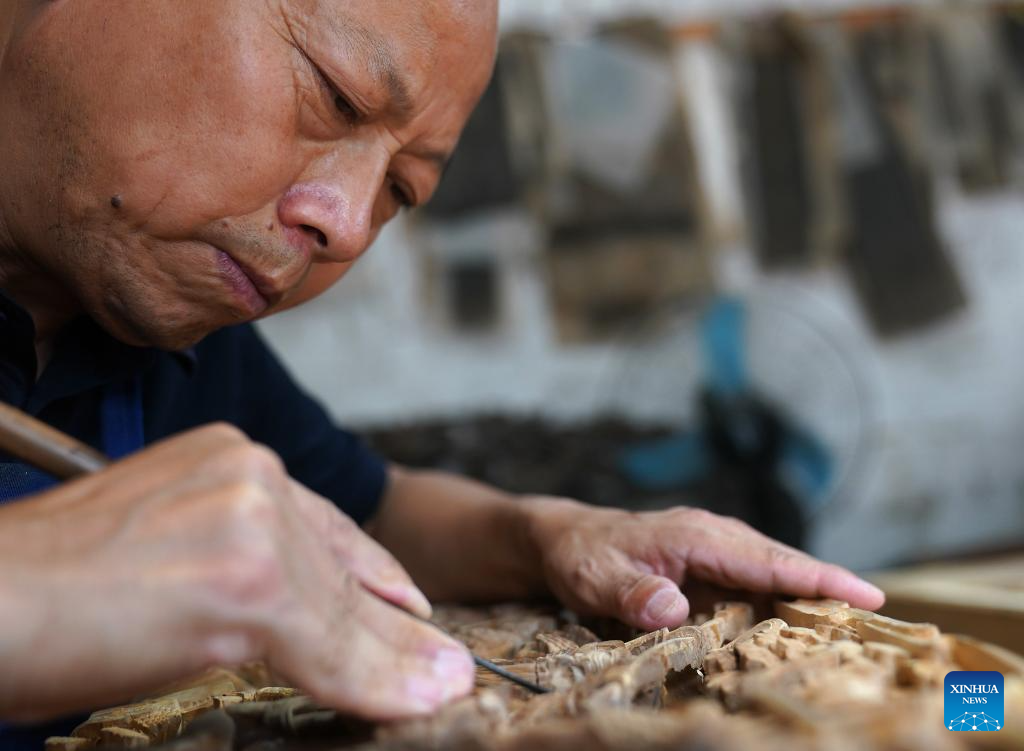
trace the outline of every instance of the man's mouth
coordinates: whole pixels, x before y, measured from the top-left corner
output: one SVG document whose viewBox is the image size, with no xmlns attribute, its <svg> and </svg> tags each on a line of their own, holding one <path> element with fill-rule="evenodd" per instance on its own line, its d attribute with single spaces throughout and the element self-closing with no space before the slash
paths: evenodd
<svg viewBox="0 0 1024 751">
<path fill-rule="evenodd" d="M 270 290 L 263 291 L 253 273 L 245 268 L 233 258 L 224 251 L 217 249 L 217 265 L 222 277 L 230 289 L 235 293 L 235 297 L 244 304 L 249 314 L 254 317 L 264 313 L 271 305 L 274 297 L 280 298 L 282 293 L 272 294 Z"/>
</svg>

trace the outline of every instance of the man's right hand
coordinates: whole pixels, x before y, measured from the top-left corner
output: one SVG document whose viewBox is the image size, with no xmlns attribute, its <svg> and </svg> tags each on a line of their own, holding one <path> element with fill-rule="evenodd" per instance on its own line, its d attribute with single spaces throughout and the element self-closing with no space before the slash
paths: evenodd
<svg viewBox="0 0 1024 751">
<path fill-rule="evenodd" d="M 428 617 L 430 605 L 395 559 L 332 505 L 289 478 L 278 457 L 229 426 L 209 426 L 161 443 L 101 472 L 0 510 L 0 719 L 29 721 L 117 703 L 215 664 L 228 665 L 258 659 L 325 704 L 371 719 L 389 719 L 431 712 L 450 699 L 469 693 L 474 678 L 471 657 L 461 645 L 398 608 Z"/>
</svg>

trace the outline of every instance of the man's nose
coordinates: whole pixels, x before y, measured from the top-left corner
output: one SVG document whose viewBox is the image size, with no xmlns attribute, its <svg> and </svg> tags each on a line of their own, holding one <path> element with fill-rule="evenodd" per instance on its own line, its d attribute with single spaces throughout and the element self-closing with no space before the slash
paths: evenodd
<svg viewBox="0 0 1024 751">
<path fill-rule="evenodd" d="M 368 160 L 364 153 L 361 159 L 346 160 L 348 164 L 339 164 L 339 160 L 332 160 L 319 175 L 306 177 L 289 188 L 280 200 L 278 207 L 279 218 L 284 227 L 311 252 L 315 260 L 340 263 L 354 261 L 368 246 L 372 237 L 375 208 L 386 174 L 386 163 Z"/>
</svg>

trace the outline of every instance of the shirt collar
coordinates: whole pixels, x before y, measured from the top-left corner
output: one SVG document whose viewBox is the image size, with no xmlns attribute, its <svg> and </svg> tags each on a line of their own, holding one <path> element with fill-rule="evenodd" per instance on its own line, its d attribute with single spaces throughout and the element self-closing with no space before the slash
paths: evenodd
<svg viewBox="0 0 1024 751">
<path fill-rule="evenodd" d="M 68 350 L 89 350 L 86 357 L 80 359 L 87 364 L 86 370 L 95 371 L 96 375 L 133 371 L 151 364 L 163 351 L 153 348 L 134 347 L 123 343 L 113 337 L 87 316 L 82 316 L 69 324 L 57 337 L 54 355 L 55 360 Z M 0 327 L 5 328 L 10 332 L 15 350 L 24 350 L 24 354 L 31 353 L 31 360 L 35 361 L 34 350 L 35 328 L 31 316 L 4 291 L 0 289 Z M 193 375 L 198 366 L 198 357 L 194 348 L 190 347 L 181 350 L 165 352 L 179 364 L 188 376 Z"/>
<path fill-rule="evenodd" d="M 170 352 L 188 376 L 193 376 L 198 366 L 198 356 L 194 347 L 189 347 L 184 349 Z"/>
</svg>

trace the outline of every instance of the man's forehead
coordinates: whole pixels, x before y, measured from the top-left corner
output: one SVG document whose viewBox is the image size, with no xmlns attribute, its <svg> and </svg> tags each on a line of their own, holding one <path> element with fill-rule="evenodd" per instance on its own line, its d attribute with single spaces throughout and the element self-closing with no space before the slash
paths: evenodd
<svg viewBox="0 0 1024 751">
<path fill-rule="evenodd" d="M 428 94 L 431 84 L 459 78 L 468 59 L 479 65 L 482 77 L 478 83 L 481 91 L 490 69 L 489 61 L 481 63 L 487 56 L 493 57 L 495 46 L 496 3 L 492 0 L 476 0 L 472 3 L 459 0 L 357 0 L 353 2 L 318 2 L 316 16 L 306 21 L 323 27 L 332 47 L 359 61 L 386 95 L 388 110 L 401 120 L 410 121 L 429 103 L 418 100 Z M 438 171 L 443 171 L 450 156 L 450 144 L 440 148 L 436 146 L 414 149 L 416 155 L 434 164 Z M 474 102 L 480 93 L 476 84 L 466 90 L 467 101 Z M 462 66 L 459 70 L 440 71 L 446 65 Z M 454 93 L 449 85 L 445 90 Z"/>
<path fill-rule="evenodd" d="M 428 68 L 443 51 L 439 48 L 453 45 L 472 46 L 472 42 L 490 47 L 493 40 L 497 5 L 496 0 L 474 0 L 470 3 L 459 0 L 374 0 L 370 2 L 319 3 L 318 7 L 323 20 L 334 38 L 350 45 L 377 66 L 382 74 L 403 64 L 417 64 Z"/>
<path fill-rule="evenodd" d="M 350 46 L 366 61 L 371 73 L 377 82 L 385 87 L 394 108 L 398 113 L 406 116 L 411 113 L 413 106 L 413 98 L 406 68 L 410 66 L 400 64 L 392 41 L 372 29 L 353 19 L 335 18 L 332 23 L 332 32 L 339 42 Z"/>
<path fill-rule="evenodd" d="M 436 64 L 435 53 L 445 26 L 461 24 L 454 18 L 441 16 L 433 18 L 423 12 L 424 6 L 432 3 L 413 2 L 392 3 L 379 1 L 372 4 L 370 12 L 360 10 L 357 3 L 324 4 L 320 6 L 332 43 L 353 51 L 365 62 L 371 75 L 385 90 L 396 114 L 408 117 L 413 113 L 415 94 L 419 88 L 417 79 L 427 74 Z"/>
</svg>

